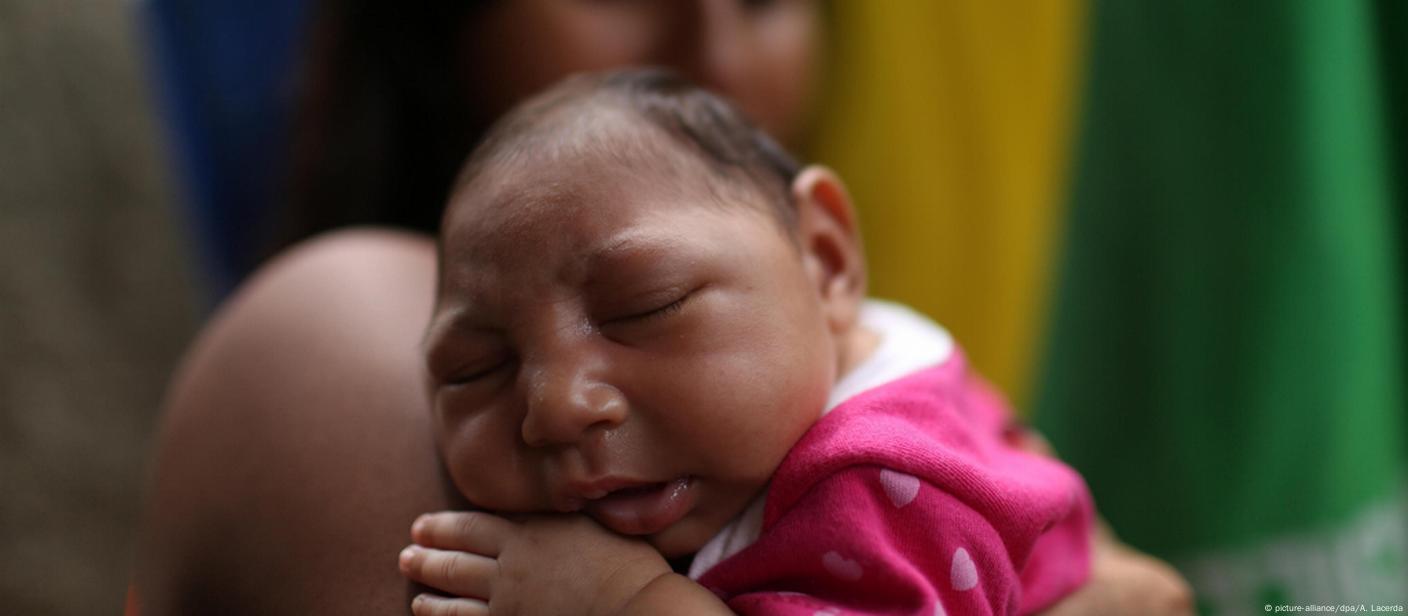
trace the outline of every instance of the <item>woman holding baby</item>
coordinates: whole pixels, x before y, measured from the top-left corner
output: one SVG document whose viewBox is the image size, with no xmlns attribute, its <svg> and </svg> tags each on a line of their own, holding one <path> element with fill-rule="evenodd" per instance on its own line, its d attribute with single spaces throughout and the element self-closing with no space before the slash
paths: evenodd
<svg viewBox="0 0 1408 616">
<path fill-rule="evenodd" d="M 327 2 L 316 25 L 308 86 L 298 123 L 289 206 L 272 245 L 282 249 L 223 306 L 193 347 L 172 385 L 149 506 L 136 587 L 141 613 L 404 613 L 419 591 L 398 574 L 394 561 L 421 513 L 467 508 L 436 454 L 421 354 L 437 287 L 434 234 L 457 168 L 489 124 L 514 104 L 571 73 L 629 65 L 662 64 L 733 100 L 754 122 L 786 144 L 800 140 L 821 65 L 824 5 L 800 0 L 757 2 L 710 0 L 668 3 L 521 0 L 394 8 Z M 1169 569 L 1102 536 L 1097 539 L 1089 583 L 1048 613 L 1188 613 L 1187 590 Z M 315 234 L 356 223 L 374 228 Z"/>
</svg>

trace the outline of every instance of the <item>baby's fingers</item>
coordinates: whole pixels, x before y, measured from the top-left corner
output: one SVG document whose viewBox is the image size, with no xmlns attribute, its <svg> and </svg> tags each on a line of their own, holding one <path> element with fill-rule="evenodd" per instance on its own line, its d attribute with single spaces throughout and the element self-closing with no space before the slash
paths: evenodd
<svg viewBox="0 0 1408 616">
<path fill-rule="evenodd" d="M 411 607 L 415 616 L 486 616 L 489 612 L 488 605 L 484 602 L 472 599 L 450 598 L 439 597 L 427 594 L 421 594 L 414 599 Z"/>
<path fill-rule="evenodd" d="M 431 549 L 418 546 L 409 546 L 400 553 L 399 564 L 402 573 L 414 581 L 460 597 L 489 598 L 492 590 L 492 580 L 497 571 L 497 562 L 493 559 L 470 553 Z"/>
<path fill-rule="evenodd" d="M 412 539 L 420 545 L 447 550 L 455 550 L 493 557 L 497 557 L 505 540 L 517 528 L 514 523 L 494 515 L 482 512 L 460 512 L 448 511 L 422 515 L 412 525 Z"/>
</svg>

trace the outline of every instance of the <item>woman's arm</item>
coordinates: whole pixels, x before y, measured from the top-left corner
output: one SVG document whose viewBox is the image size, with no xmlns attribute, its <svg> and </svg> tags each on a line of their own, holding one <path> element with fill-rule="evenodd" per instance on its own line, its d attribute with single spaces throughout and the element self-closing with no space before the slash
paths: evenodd
<svg viewBox="0 0 1408 616">
<path fill-rule="evenodd" d="M 380 231 L 349 231 L 311 240 L 266 266 L 220 310 L 190 350 L 171 386 L 143 523 L 136 591 L 143 616 L 176 613 L 404 613 L 413 593 L 394 567 L 394 556 L 406 542 L 408 525 L 420 513 L 464 506 L 443 477 L 432 444 L 416 349 L 431 306 L 435 271 L 433 242 L 427 237 Z"/>
</svg>

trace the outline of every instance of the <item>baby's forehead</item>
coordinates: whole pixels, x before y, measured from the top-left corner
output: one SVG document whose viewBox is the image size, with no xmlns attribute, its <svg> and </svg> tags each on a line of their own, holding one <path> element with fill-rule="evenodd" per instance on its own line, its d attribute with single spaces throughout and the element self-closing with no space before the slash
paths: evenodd
<svg viewBox="0 0 1408 616">
<path fill-rule="evenodd" d="M 456 184 L 461 186 L 482 180 L 500 182 L 517 180 L 560 167 L 577 168 L 633 167 L 636 171 L 677 172 L 687 167 L 698 167 L 704 162 L 696 152 L 691 152 L 661 127 L 608 96 L 556 106 L 535 112 L 530 109 L 521 112 L 479 147 Z"/>
<path fill-rule="evenodd" d="M 597 252 L 624 237 L 644 238 L 643 229 L 660 238 L 691 233 L 703 214 L 711 217 L 748 218 L 748 224 L 772 225 L 760 207 L 741 204 L 722 207 L 706 186 L 692 181 L 680 181 L 649 166 L 615 165 L 608 161 L 564 161 L 554 165 L 530 165 L 486 173 L 454 198 L 442 232 L 441 256 L 447 271 L 459 269 L 485 274 L 507 268 L 522 271 L 539 266 L 546 270 L 575 269 Z"/>
<path fill-rule="evenodd" d="M 629 183 L 606 182 L 581 190 L 562 190 L 562 185 L 548 185 L 515 194 L 489 206 L 469 203 L 460 216 L 448 220 L 441 242 L 436 311 L 473 306 L 472 312 L 486 319 L 514 320 L 520 307 L 547 300 L 593 297 L 636 290 L 642 285 L 677 279 L 687 272 L 701 272 L 738 259 L 741 254 L 768 253 L 771 242 L 787 242 L 766 215 L 753 208 L 720 208 L 679 200 L 682 195 L 632 187 Z"/>
<path fill-rule="evenodd" d="M 486 233 L 505 233 L 586 220 L 607 220 L 612 211 L 624 209 L 650 209 L 662 214 L 686 205 L 712 199 L 716 193 L 703 179 L 683 173 L 659 157 L 618 155 L 611 157 L 545 157 L 540 159 L 525 157 L 488 168 L 471 182 L 460 187 L 451 199 L 445 222 L 445 231 L 468 227 L 481 229 Z"/>
<path fill-rule="evenodd" d="M 529 139 L 522 143 L 505 145 L 506 154 L 486 159 L 457 187 L 450 200 L 442 232 L 463 235 L 468 231 L 478 235 L 522 234 L 531 230 L 594 219 L 577 214 L 600 212 L 599 223 L 612 219 L 604 213 L 620 209 L 649 210 L 630 213 L 667 216 L 689 207 L 708 207 L 738 215 L 754 215 L 771 209 L 766 196 L 748 182 L 712 170 L 702 158 L 653 127 L 608 126 L 617 122 L 605 119 L 586 131 L 558 132 L 569 137 L 561 140 Z"/>
<path fill-rule="evenodd" d="M 549 245 L 560 254 L 571 246 L 585 250 L 594 241 L 642 218 L 673 219 L 682 226 L 690 223 L 679 217 L 707 208 L 723 215 L 767 219 L 781 227 L 787 227 L 777 210 L 789 208 L 740 166 L 729 164 L 695 140 L 673 132 L 614 95 L 591 98 L 565 98 L 529 105 L 512 115 L 476 152 L 455 185 L 442 226 L 441 256 L 461 266 L 481 265 L 492 269 L 512 261 L 531 257 L 535 247 Z"/>
</svg>

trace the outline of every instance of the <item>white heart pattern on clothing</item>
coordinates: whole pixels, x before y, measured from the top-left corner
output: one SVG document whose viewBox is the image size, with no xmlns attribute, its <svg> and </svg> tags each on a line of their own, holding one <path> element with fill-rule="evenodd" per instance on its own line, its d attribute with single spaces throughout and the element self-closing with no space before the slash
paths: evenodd
<svg viewBox="0 0 1408 616">
<path fill-rule="evenodd" d="M 913 501 L 917 495 L 921 484 L 917 477 L 883 468 L 880 472 L 880 481 L 883 488 L 893 505 L 897 508 L 901 508 Z"/>
<path fill-rule="evenodd" d="M 960 547 L 955 552 L 952 560 L 951 571 L 951 584 L 954 590 L 961 591 L 966 591 L 975 587 L 978 582 L 978 574 L 974 563 L 969 554 L 964 548 Z"/>
<path fill-rule="evenodd" d="M 854 560 L 848 559 L 834 551 L 828 551 L 823 557 L 822 561 L 824 566 L 829 572 L 838 577 L 850 581 L 859 580 L 863 573 L 861 565 Z"/>
</svg>

